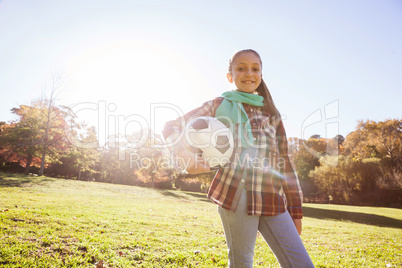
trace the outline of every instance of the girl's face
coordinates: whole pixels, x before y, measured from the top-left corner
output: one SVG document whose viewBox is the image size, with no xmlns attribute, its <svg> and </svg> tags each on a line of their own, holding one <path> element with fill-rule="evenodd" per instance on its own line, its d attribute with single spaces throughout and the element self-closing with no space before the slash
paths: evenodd
<svg viewBox="0 0 402 268">
<path fill-rule="evenodd" d="M 262 75 L 260 58 L 256 54 L 252 52 L 243 52 L 235 58 L 232 64 L 232 71 L 226 75 L 230 83 L 234 83 L 239 91 L 247 93 L 254 93 L 260 84 L 261 83 Z"/>
</svg>

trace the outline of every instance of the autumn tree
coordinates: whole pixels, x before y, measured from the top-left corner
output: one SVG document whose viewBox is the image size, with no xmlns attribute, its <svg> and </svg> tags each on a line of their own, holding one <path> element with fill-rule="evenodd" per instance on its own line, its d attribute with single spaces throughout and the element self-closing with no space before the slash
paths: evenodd
<svg viewBox="0 0 402 268">
<path fill-rule="evenodd" d="M 333 138 L 334 144 L 337 148 L 338 154 L 339 155 L 344 153 L 344 146 L 343 146 L 345 141 L 345 137 L 339 134 L 337 135 Z"/>
<path fill-rule="evenodd" d="M 32 120 L 28 120 L 24 122 L 5 124 L 3 125 L 0 137 L 1 151 L 1 155 L 5 162 L 10 163 L 16 162 L 20 165 L 25 168 L 25 172 L 27 175 L 30 171 L 32 164 L 39 163 L 39 150 L 37 146 L 38 141 L 38 137 L 36 129 L 29 127 L 36 124 Z"/>
<path fill-rule="evenodd" d="M 292 156 L 299 179 L 305 195 L 306 196 L 310 195 L 316 192 L 316 188 L 313 182 L 309 176 L 310 171 L 314 170 L 317 166 L 321 165 L 319 161 L 320 157 L 326 154 L 327 143 L 325 139 L 322 138 L 318 135 L 313 135 L 307 140 L 300 139 L 296 138 L 289 138 L 289 149 Z"/>
<path fill-rule="evenodd" d="M 3 153 L 8 159 L 8 161 L 16 161 L 25 167 L 25 173 L 29 173 L 32 164 L 40 159 L 41 147 L 41 128 L 43 125 L 42 115 L 40 109 L 37 105 L 38 104 L 34 102 L 32 106 L 20 105 L 20 107 L 11 109 L 12 112 L 20 118 L 14 121 L 2 128 L 1 142 L 3 145 Z"/>
<path fill-rule="evenodd" d="M 32 165 L 46 167 L 45 162 L 49 164 L 57 160 L 68 148 L 68 142 L 65 136 L 65 111 L 56 106 L 52 106 L 51 118 L 47 111 L 49 106 L 47 102 L 40 99 L 32 101 L 31 105 L 21 105 L 10 110 L 19 118 L 2 127 L 1 144 L 3 145 L 2 154 L 6 156 L 9 162 L 17 162 L 25 168 L 25 173 L 29 173 L 30 169 Z M 43 151 L 46 151 L 44 159 Z"/>
<path fill-rule="evenodd" d="M 363 177 L 360 171 L 360 162 L 350 157 L 340 156 L 331 156 L 327 155 L 320 158 L 320 166 L 317 166 L 314 170 L 310 172 L 310 176 L 321 191 L 327 195 L 325 196 L 331 196 L 336 200 L 345 203 L 351 204 L 353 200 L 352 198 L 354 192 L 360 191 L 363 183 Z M 330 161 L 336 161 L 338 165 L 332 165 Z"/>
<path fill-rule="evenodd" d="M 360 121 L 356 129 L 346 137 L 345 146 L 346 153 L 359 160 L 370 158 L 379 158 L 382 175 L 377 178 L 377 182 L 380 187 L 398 189 L 402 189 L 402 120 L 393 119 L 382 122 L 376 122 L 368 119 L 366 122 Z"/>
<path fill-rule="evenodd" d="M 4 146 L 1 141 L 2 136 L 3 128 L 4 127 L 7 125 L 6 122 L 2 121 L 0 121 L 0 167 L 1 169 L 5 165 L 7 161 L 4 155 L 4 148 L 5 150 Z"/>
<path fill-rule="evenodd" d="M 346 203 L 360 203 L 367 204 L 388 205 L 393 204 L 400 207 L 402 201 L 401 160 L 401 140 L 402 142 L 401 120 L 394 119 L 382 122 L 378 122 L 367 120 L 366 122 L 360 121 L 355 131 L 351 132 L 346 138 L 341 145 L 343 155 L 335 156 L 325 156 L 320 157 L 320 165 L 315 167 L 315 169 L 308 174 L 321 193 L 333 196 L 336 201 Z M 337 139 L 339 145 L 339 136 Z"/>
<path fill-rule="evenodd" d="M 402 120 L 393 119 L 382 122 L 367 121 L 364 126 L 368 131 L 370 144 L 382 160 L 383 174 L 384 181 L 380 182 L 384 187 L 386 185 L 391 188 L 397 188 L 402 189 Z"/>
<path fill-rule="evenodd" d="M 94 173 L 96 173 L 95 168 L 96 165 L 99 160 L 99 150 L 95 128 L 93 126 L 89 126 L 85 123 L 75 124 L 73 128 L 75 134 L 74 138 L 75 142 L 71 142 L 71 134 L 69 132 L 67 149 L 65 151 L 59 158 L 51 163 L 47 173 L 59 175 L 70 178 L 74 177 L 79 180 L 83 179 L 81 174 L 86 173 L 86 179 L 92 178 Z M 85 146 L 88 144 L 96 144 L 96 146 Z M 84 145 L 80 146 L 80 144 Z"/>
</svg>

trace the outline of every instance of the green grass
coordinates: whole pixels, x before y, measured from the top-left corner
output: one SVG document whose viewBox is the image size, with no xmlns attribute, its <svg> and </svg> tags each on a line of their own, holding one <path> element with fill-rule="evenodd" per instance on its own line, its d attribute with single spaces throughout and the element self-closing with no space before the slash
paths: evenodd
<svg viewBox="0 0 402 268">
<path fill-rule="evenodd" d="M 4 174 L 0 173 L 0 267 L 94 267 L 94 264 L 102 260 L 105 267 L 227 267 L 227 260 L 225 239 L 216 206 L 206 199 L 204 194 L 187 192 L 164 190 L 155 190 L 137 187 L 100 183 Z M 402 267 L 402 210 L 398 209 L 331 205 L 305 204 L 302 237 L 316 267 Z M 259 235 L 256 245 L 254 267 L 278 267 L 278 263 L 263 239 Z"/>
</svg>

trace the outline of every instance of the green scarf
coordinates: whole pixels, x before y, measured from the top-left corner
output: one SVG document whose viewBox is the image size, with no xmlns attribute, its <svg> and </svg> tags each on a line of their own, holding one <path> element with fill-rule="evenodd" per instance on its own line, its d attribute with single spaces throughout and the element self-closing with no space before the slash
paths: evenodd
<svg viewBox="0 0 402 268">
<path fill-rule="evenodd" d="M 249 105 L 261 107 L 264 106 L 263 101 L 263 97 L 258 95 L 231 90 L 223 93 L 222 96 L 224 99 L 216 111 L 215 117 L 216 117 L 223 122 L 228 121 L 227 118 L 231 121 L 225 123 L 231 123 L 231 130 L 234 135 L 234 126 L 237 124 L 241 124 L 238 129 L 238 135 L 240 136 L 241 142 L 243 147 L 250 147 L 251 144 L 253 144 L 253 136 L 251 131 L 251 127 L 248 116 L 242 104 L 243 103 L 249 104 Z M 247 137 L 244 137 L 242 129 L 243 123 L 247 133 Z M 248 138 L 248 141 L 245 139 Z"/>
</svg>

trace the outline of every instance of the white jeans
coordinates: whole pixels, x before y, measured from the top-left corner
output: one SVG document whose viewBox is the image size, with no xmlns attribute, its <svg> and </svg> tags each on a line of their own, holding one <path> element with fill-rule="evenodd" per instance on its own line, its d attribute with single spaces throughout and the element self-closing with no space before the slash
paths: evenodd
<svg viewBox="0 0 402 268">
<path fill-rule="evenodd" d="M 288 212 L 275 216 L 255 216 L 247 214 L 247 196 L 246 189 L 243 189 L 239 201 L 236 212 L 230 211 L 218 206 L 218 210 L 222 221 L 228 248 L 229 268 L 253 267 L 253 263 L 254 249 L 257 235 L 257 231 L 259 231 L 275 255 L 281 267 L 293 267 L 308 268 L 314 266 L 306 250 L 291 218 Z"/>
</svg>

